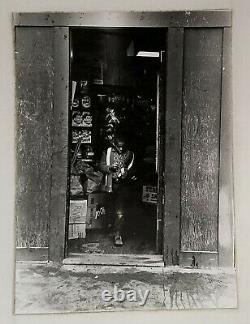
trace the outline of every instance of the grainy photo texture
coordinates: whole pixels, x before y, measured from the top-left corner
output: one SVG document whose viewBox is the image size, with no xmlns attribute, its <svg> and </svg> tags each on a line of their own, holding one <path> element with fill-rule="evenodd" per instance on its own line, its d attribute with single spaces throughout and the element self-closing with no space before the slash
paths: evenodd
<svg viewBox="0 0 250 324">
<path fill-rule="evenodd" d="M 234 253 L 234 221 L 232 152 L 231 35 L 231 11 L 181 11 L 175 12 L 145 12 L 39 13 L 13 13 L 15 40 L 16 88 L 16 261 L 15 314 L 121 310 L 221 308 L 236 308 L 236 279 Z"/>
</svg>

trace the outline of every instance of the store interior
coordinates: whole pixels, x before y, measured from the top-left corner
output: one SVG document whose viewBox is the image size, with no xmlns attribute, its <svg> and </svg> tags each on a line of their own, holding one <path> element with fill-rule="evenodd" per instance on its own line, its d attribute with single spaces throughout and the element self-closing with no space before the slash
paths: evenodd
<svg viewBox="0 0 250 324">
<path fill-rule="evenodd" d="M 165 32 L 160 29 L 150 28 L 73 28 L 71 32 L 70 49 L 71 101 L 69 107 L 69 180 L 67 242 L 68 255 L 76 253 L 132 254 L 156 254 L 158 160 L 157 143 L 159 107 L 159 78 L 161 67 L 161 54 L 165 49 Z M 134 153 L 133 170 L 133 181 L 131 180 L 125 209 L 123 233 L 123 246 L 114 246 L 112 225 L 114 210 L 112 201 L 113 193 L 108 191 L 104 184 L 104 176 L 99 167 L 103 154 L 110 146 L 114 145 L 117 134 L 122 134 L 126 144 L 126 148 Z"/>
</svg>

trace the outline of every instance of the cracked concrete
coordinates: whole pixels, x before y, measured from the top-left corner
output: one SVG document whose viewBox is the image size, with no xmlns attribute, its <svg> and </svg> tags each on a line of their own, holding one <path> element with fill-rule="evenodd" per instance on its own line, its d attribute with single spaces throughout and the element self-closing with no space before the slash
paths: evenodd
<svg viewBox="0 0 250 324">
<path fill-rule="evenodd" d="M 236 308 L 236 274 L 234 270 L 228 270 L 216 269 L 212 270 L 190 269 L 182 269 L 177 267 L 163 268 L 156 268 L 112 266 L 66 265 L 51 263 L 16 263 L 16 287 L 15 310 L 16 314 L 45 313 L 121 310 L 166 309 L 190 309 L 213 308 Z M 106 289 L 112 292 L 115 285 L 126 292 L 132 289 L 136 292 L 140 289 L 143 293 L 149 288 L 149 294 L 145 305 L 140 306 L 138 301 L 126 301 L 120 302 L 113 299 L 107 302 L 102 299 L 102 291 Z"/>
</svg>

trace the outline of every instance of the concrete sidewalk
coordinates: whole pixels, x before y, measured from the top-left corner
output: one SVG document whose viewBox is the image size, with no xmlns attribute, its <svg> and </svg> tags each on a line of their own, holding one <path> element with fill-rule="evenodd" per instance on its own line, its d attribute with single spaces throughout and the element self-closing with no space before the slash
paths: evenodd
<svg viewBox="0 0 250 324">
<path fill-rule="evenodd" d="M 227 271 L 218 269 L 210 270 L 172 268 L 143 268 L 133 267 L 66 265 L 51 263 L 16 263 L 16 289 L 15 310 L 16 314 L 96 311 L 119 310 L 169 309 L 226 308 L 236 308 L 236 274 L 234 270 Z M 141 296 L 148 297 L 143 305 Z M 106 294 L 105 299 L 102 294 Z"/>
</svg>

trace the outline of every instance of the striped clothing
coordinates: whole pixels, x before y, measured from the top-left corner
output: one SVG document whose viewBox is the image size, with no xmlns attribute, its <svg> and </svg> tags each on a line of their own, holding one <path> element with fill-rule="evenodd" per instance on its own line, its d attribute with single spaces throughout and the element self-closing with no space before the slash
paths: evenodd
<svg viewBox="0 0 250 324">
<path fill-rule="evenodd" d="M 106 191 L 111 192 L 112 192 L 113 182 L 115 182 L 119 183 L 119 181 L 126 178 L 131 170 L 133 166 L 134 162 L 134 153 L 130 151 L 126 151 L 123 153 L 118 153 L 114 148 L 110 147 L 103 153 L 101 160 L 100 167 L 101 171 L 105 174 L 105 187 Z M 114 166 L 114 165 L 118 167 L 118 171 L 114 172 L 110 172 L 109 167 Z"/>
</svg>

